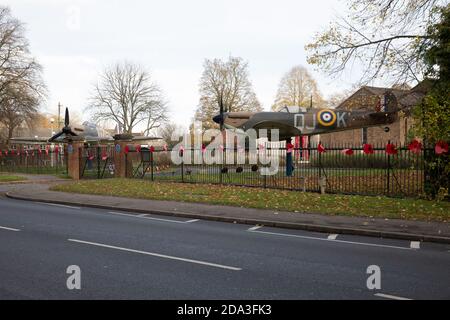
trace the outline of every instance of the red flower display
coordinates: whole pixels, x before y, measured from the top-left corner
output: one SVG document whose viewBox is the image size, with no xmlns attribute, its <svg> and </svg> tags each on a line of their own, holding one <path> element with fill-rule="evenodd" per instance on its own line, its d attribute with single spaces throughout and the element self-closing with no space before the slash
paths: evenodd
<svg viewBox="0 0 450 320">
<path fill-rule="evenodd" d="M 370 144 L 364 144 L 363 148 L 363 152 L 366 154 L 374 154 L 374 150 L 372 145 Z"/>
<path fill-rule="evenodd" d="M 342 152 L 343 154 L 348 155 L 350 156 L 354 154 L 354 151 L 351 149 L 344 149 Z"/>
<path fill-rule="evenodd" d="M 201 149 L 203 153 L 206 152 L 206 145 L 204 144 L 203 143 Z"/>
<path fill-rule="evenodd" d="M 449 152 L 449 146 L 447 142 L 443 141 L 440 141 L 436 143 L 435 149 L 435 153 L 438 155 L 440 155 L 445 154 Z"/>
<path fill-rule="evenodd" d="M 398 154 L 398 151 L 395 145 L 393 144 L 387 144 L 386 148 L 385 150 L 388 155 L 394 155 Z"/>
<path fill-rule="evenodd" d="M 327 151 L 326 150 L 325 147 L 321 144 L 319 144 L 317 148 L 317 149 L 319 153 L 323 153 Z"/>
<path fill-rule="evenodd" d="M 155 152 L 155 147 L 153 146 L 150 147 L 150 152 L 153 152 L 151 153 Z"/>
<path fill-rule="evenodd" d="M 408 148 L 410 151 L 416 154 L 418 154 L 420 153 L 422 149 L 422 145 L 418 140 L 414 139 L 409 145 Z"/>
<path fill-rule="evenodd" d="M 139 154 L 141 151 L 141 145 L 137 145 L 136 148 L 136 150 Z"/>
</svg>

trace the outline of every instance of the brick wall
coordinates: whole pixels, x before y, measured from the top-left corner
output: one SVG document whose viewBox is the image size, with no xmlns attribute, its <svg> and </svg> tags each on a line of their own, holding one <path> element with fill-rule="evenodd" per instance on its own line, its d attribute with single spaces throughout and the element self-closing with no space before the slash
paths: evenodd
<svg viewBox="0 0 450 320">
<path fill-rule="evenodd" d="M 384 126 L 371 127 L 367 128 L 367 139 L 369 144 L 385 144 L 391 141 L 391 143 L 400 144 L 404 145 L 408 143 L 408 133 L 412 125 L 412 119 L 409 117 L 400 117 L 398 120 L 390 125 Z M 331 145 L 334 144 L 349 144 L 357 146 L 362 145 L 362 129 L 356 129 L 350 130 L 319 135 L 322 143 Z M 387 127 L 391 130 L 389 132 L 385 132 L 385 127 Z"/>
</svg>

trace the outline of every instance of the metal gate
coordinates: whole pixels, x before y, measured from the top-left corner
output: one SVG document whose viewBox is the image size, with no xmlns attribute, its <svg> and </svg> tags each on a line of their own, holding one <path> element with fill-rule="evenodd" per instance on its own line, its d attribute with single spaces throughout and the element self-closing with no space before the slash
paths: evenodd
<svg viewBox="0 0 450 320">
<path fill-rule="evenodd" d="M 96 146 L 84 147 L 80 148 L 80 178 L 85 179 L 97 179 L 112 178 L 115 176 L 115 172 L 114 155 L 115 155 L 114 146 L 110 145 L 100 145 Z"/>
</svg>

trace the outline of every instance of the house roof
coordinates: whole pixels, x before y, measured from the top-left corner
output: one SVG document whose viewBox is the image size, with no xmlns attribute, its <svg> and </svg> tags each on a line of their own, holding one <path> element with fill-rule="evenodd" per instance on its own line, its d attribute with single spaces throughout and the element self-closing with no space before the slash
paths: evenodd
<svg viewBox="0 0 450 320">
<path fill-rule="evenodd" d="M 383 95 L 387 92 L 392 93 L 397 99 L 400 108 L 412 107 L 418 104 L 423 98 L 430 87 L 428 82 L 423 81 L 415 87 L 410 90 L 399 89 L 395 89 L 384 87 L 363 86 L 355 92 L 338 106 L 337 109 L 344 107 L 346 103 L 356 95 L 362 91 L 367 91 L 369 94 L 379 96 Z"/>
<path fill-rule="evenodd" d="M 398 98 L 408 93 L 410 90 L 395 89 L 383 87 L 377 87 L 365 86 L 361 88 L 364 88 L 371 92 L 375 95 L 382 95 L 387 91 L 391 92 Z"/>
</svg>

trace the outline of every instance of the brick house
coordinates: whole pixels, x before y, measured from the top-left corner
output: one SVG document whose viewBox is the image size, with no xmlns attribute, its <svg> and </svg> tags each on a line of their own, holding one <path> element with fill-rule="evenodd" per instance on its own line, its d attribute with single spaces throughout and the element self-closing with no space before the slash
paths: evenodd
<svg viewBox="0 0 450 320">
<path fill-rule="evenodd" d="M 337 132 L 326 134 L 321 134 L 319 139 L 326 145 L 341 144 L 348 144 L 356 146 L 360 146 L 366 143 L 375 145 L 382 144 L 386 144 L 389 140 L 393 143 L 403 145 L 407 143 L 409 139 L 408 133 L 413 123 L 411 115 L 412 108 L 419 104 L 428 90 L 430 84 L 423 82 L 409 90 L 363 86 L 338 106 L 336 110 L 368 110 L 379 111 L 382 97 L 387 93 L 392 94 L 395 98 L 395 104 L 399 110 L 397 121 L 389 125 L 385 125 Z"/>
</svg>

